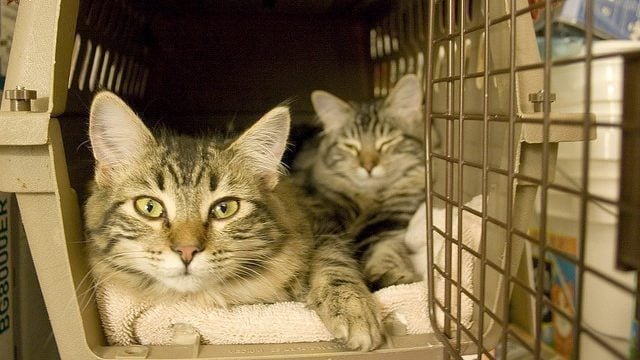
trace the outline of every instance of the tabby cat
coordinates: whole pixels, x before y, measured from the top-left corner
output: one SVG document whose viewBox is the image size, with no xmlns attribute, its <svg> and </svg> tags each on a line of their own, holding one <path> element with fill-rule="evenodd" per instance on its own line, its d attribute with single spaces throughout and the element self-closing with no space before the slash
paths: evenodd
<svg viewBox="0 0 640 360">
<path fill-rule="evenodd" d="M 295 175 L 299 182 L 306 186 L 308 193 L 317 200 L 314 209 L 317 218 L 323 219 L 319 232 L 339 234 L 345 238 L 351 239 L 369 285 L 372 290 L 396 284 L 413 282 L 419 279 L 412 266 L 404 240 L 407 224 L 424 199 L 425 172 L 424 125 L 422 109 L 423 95 L 419 79 L 414 75 L 408 75 L 401 78 L 385 99 L 367 103 L 348 103 L 324 91 L 313 91 L 311 98 L 314 108 L 323 127 L 323 131 L 312 146 L 305 146 L 294 163 Z"/>
<path fill-rule="evenodd" d="M 109 92 L 99 92 L 92 103 L 90 118 L 90 139 L 96 163 L 94 182 L 84 210 L 85 214 L 91 269 L 96 286 L 107 284 L 125 289 L 130 293 L 147 301 L 178 301 L 186 298 L 216 304 L 222 307 L 238 304 L 266 303 L 295 300 L 305 302 L 318 313 L 330 332 L 352 349 L 369 350 L 381 345 L 382 339 L 379 311 L 347 244 L 331 237 L 313 238 L 309 220 L 302 211 L 304 198 L 283 174 L 281 159 L 286 146 L 290 124 L 289 110 L 285 107 L 275 107 L 234 141 L 213 138 L 180 136 L 165 130 L 154 135 L 121 99 Z"/>
</svg>

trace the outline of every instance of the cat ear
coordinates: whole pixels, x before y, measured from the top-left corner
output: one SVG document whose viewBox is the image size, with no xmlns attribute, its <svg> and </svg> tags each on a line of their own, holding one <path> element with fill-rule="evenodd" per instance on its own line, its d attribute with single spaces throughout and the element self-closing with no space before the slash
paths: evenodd
<svg viewBox="0 0 640 360">
<path fill-rule="evenodd" d="M 409 74 L 402 77 L 391 90 L 385 101 L 385 107 L 395 112 L 406 112 L 421 111 L 423 100 L 423 93 L 421 84 L 419 78 L 413 74 Z"/>
<path fill-rule="evenodd" d="M 96 160 L 96 180 L 98 184 L 109 182 L 117 170 L 121 169 L 142 157 L 148 146 L 155 141 L 150 131 L 128 105 L 116 95 L 107 91 L 102 91 L 95 96 L 91 105 L 90 116 L 89 133 L 93 154 Z"/>
<path fill-rule="evenodd" d="M 406 132 L 412 134 L 420 133 L 424 128 L 424 124 L 422 106 L 424 97 L 420 80 L 416 75 L 410 74 L 402 77 L 391 90 L 384 103 L 385 113 L 390 116 L 401 129 Z"/>
<path fill-rule="evenodd" d="M 279 179 L 279 175 L 285 172 L 284 168 L 281 164 L 281 159 L 286 148 L 291 121 L 288 107 L 280 106 L 273 109 L 266 114 L 251 127 L 247 130 L 235 141 L 231 144 L 230 148 L 234 154 L 244 160 L 252 163 L 269 189 L 273 189 L 277 184 Z"/>
<path fill-rule="evenodd" d="M 311 93 L 311 99 L 314 109 L 323 125 L 325 131 L 329 132 L 335 129 L 341 128 L 349 119 L 354 117 L 356 112 L 349 104 L 337 97 L 327 92 L 318 90 Z"/>
</svg>

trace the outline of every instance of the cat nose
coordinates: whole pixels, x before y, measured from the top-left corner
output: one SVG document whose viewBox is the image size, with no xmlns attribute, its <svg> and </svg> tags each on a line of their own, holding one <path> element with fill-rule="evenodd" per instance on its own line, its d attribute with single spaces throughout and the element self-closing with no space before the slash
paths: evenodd
<svg viewBox="0 0 640 360">
<path fill-rule="evenodd" d="M 379 154 L 373 149 L 369 147 L 364 147 L 358 155 L 361 166 L 363 168 L 369 173 L 379 164 Z"/>
<path fill-rule="evenodd" d="M 377 164 L 372 162 L 368 163 L 366 163 L 361 166 L 364 168 L 369 174 Z"/>
<path fill-rule="evenodd" d="M 372 157 L 365 157 L 361 159 L 361 166 L 369 173 L 378 165 L 379 161 L 380 160 L 376 157 L 370 156 Z"/>
<path fill-rule="evenodd" d="M 176 253 L 180 254 L 182 261 L 187 265 L 191 262 L 196 253 L 202 251 L 202 248 L 194 246 L 176 246 L 171 248 Z"/>
</svg>

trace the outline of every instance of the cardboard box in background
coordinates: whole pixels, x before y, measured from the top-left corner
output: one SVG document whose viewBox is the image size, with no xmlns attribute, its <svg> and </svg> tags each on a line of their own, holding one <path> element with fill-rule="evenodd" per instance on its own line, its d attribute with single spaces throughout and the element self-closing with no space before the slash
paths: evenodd
<svg viewBox="0 0 640 360">
<path fill-rule="evenodd" d="M 13 303 L 15 299 L 13 295 L 13 269 L 11 255 L 11 240 L 12 236 L 11 229 L 12 226 L 10 218 L 11 194 L 0 193 L 0 354 L 6 359 L 15 359 L 14 345 L 14 332 Z"/>
<path fill-rule="evenodd" d="M 0 360 L 51 360 L 60 359 L 34 266 L 27 242 L 26 235 L 22 226 L 15 196 L 5 193 L 0 193 Z"/>
<path fill-rule="evenodd" d="M 545 259 L 542 261 L 537 257 L 537 248 L 533 253 L 534 270 L 542 263 L 544 264 L 543 279 L 545 297 L 548 297 L 553 304 L 571 316 L 575 316 L 576 292 L 576 267 L 568 260 L 550 251 L 546 253 Z M 551 347 L 559 355 L 564 358 L 572 358 L 574 349 L 573 328 L 571 322 L 552 310 L 549 306 L 543 305 L 543 318 L 541 322 L 543 342 Z M 547 232 L 547 246 L 566 254 L 575 256 L 577 252 L 577 239 L 572 236 Z M 533 237 L 539 237 L 539 228 L 530 229 L 529 234 Z M 535 270 L 534 275 L 539 274 Z"/>
<path fill-rule="evenodd" d="M 15 360 L 55 360 L 60 358 L 47 311 L 24 229 L 20 220 L 20 216 L 15 197 L 13 197 L 11 212 L 12 229 L 11 254 L 14 267 L 13 308 L 13 329 Z"/>
<path fill-rule="evenodd" d="M 640 0 L 588 0 L 592 1 L 593 19 L 593 30 L 595 36 L 605 39 L 623 39 L 640 40 Z M 587 0 L 566 0 L 555 4 L 554 5 L 552 17 L 554 23 L 563 26 L 567 26 L 579 29 L 584 29 L 586 21 L 586 6 Z M 544 27 L 544 15 L 538 12 L 535 16 L 535 25 L 536 29 L 540 29 Z M 529 3 L 539 2 L 541 0 L 529 0 Z"/>
</svg>

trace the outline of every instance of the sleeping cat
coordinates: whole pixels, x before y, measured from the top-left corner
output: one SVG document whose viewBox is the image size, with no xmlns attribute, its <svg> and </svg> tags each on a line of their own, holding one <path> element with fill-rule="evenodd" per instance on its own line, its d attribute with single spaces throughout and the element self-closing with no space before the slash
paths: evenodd
<svg viewBox="0 0 640 360">
<path fill-rule="evenodd" d="M 369 350 L 381 345 L 382 339 L 378 309 L 347 244 L 333 237 L 313 238 L 310 223 L 302 209 L 306 207 L 305 199 L 282 173 L 281 158 L 285 149 L 291 122 L 287 107 L 278 107 L 270 111 L 234 141 L 206 137 L 194 138 L 161 131 L 154 135 L 121 99 L 109 92 L 99 92 L 92 102 L 90 120 L 90 139 L 96 163 L 95 178 L 85 209 L 90 265 L 96 286 L 103 284 L 120 287 L 147 301 L 157 302 L 190 299 L 224 306 L 285 301 L 304 301 L 317 312 L 331 333 L 352 349 Z"/>
<path fill-rule="evenodd" d="M 414 75 L 408 75 L 401 78 L 385 99 L 369 103 L 348 103 L 324 91 L 313 91 L 311 98 L 314 108 L 323 127 L 323 131 L 313 144 L 304 148 L 294 163 L 297 181 L 306 186 L 308 193 L 317 200 L 313 209 L 317 218 L 322 219 L 322 228 L 318 232 L 338 234 L 345 238 L 351 239 L 369 285 L 373 290 L 391 285 L 414 282 L 419 279 L 412 267 L 404 240 L 404 236 L 409 221 L 424 199 L 425 174 L 424 125 L 422 110 L 423 93 L 419 79 Z"/>
</svg>

